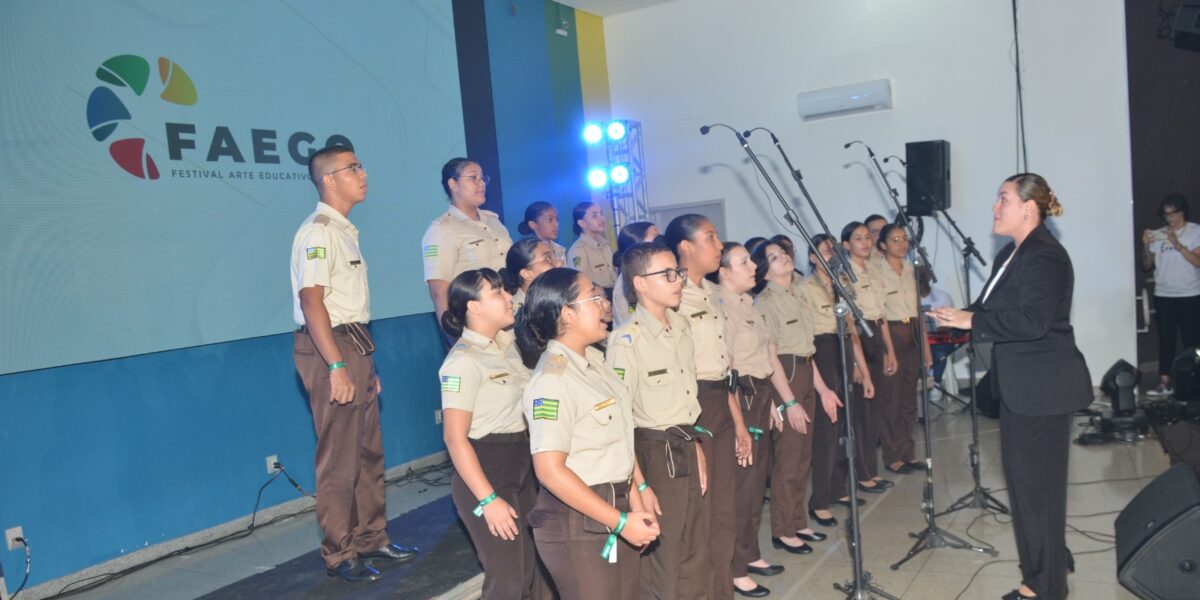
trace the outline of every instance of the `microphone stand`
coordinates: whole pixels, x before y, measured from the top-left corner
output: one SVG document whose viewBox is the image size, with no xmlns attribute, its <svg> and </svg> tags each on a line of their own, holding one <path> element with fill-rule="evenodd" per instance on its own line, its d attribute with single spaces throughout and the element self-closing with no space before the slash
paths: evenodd
<svg viewBox="0 0 1200 600">
<path fill-rule="evenodd" d="M 844 445 L 848 466 L 847 485 L 849 492 L 848 542 L 853 561 L 853 580 L 833 585 L 836 590 L 846 593 L 847 600 L 867 600 L 876 596 L 892 600 L 900 600 L 884 591 L 872 582 L 870 573 L 864 570 L 861 548 L 861 532 L 854 464 L 855 446 L 850 397 L 850 380 L 846 342 L 846 330 L 845 315 L 852 315 L 867 335 L 873 335 L 871 328 L 837 276 L 837 271 L 824 259 L 819 250 L 815 254 L 820 267 L 829 275 L 834 296 L 836 321 L 838 325 L 839 347 L 842 376 L 842 390 L 845 412 L 844 437 L 840 440 Z M 795 213 L 787 204 L 782 194 L 739 131 L 727 125 L 717 123 L 700 129 L 705 136 L 713 127 L 724 127 L 733 131 L 740 145 L 767 182 L 783 209 L 787 220 L 797 231 L 811 248 L 812 238 Z"/>
<path fill-rule="evenodd" d="M 979 438 L 975 364 L 976 352 L 973 334 L 968 338 L 967 349 L 971 400 L 969 405 L 971 421 L 972 441 L 969 446 L 970 460 L 974 486 L 971 491 L 951 504 L 947 509 L 941 512 L 938 516 L 968 508 L 989 510 L 1004 514 L 1009 514 L 1009 509 L 1005 504 L 990 493 L 988 488 L 982 487 L 979 454 Z M 970 266 L 972 257 L 986 268 L 987 264 L 977 249 L 973 240 L 963 232 L 944 208 L 941 212 L 958 236 L 962 244 L 962 264 L 966 297 L 966 302 L 971 300 L 970 281 Z"/>
<path fill-rule="evenodd" d="M 925 464 L 925 480 L 921 507 L 926 519 L 927 525 L 923 531 L 909 535 L 917 540 L 903 558 L 889 567 L 894 571 L 921 552 L 938 548 L 960 549 L 996 555 L 997 551 L 975 546 L 937 526 L 935 508 L 931 421 L 928 417 L 930 410 L 930 394 L 925 374 L 930 367 L 922 351 L 919 389 L 925 416 L 923 425 Z M 927 266 L 932 277 L 932 269 L 925 250 L 917 240 L 905 212 L 898 199 L 898 194 L 886 179 L 873 151 L 867 144 L 856 140 L 845 145 L 846 149 L 856 143 L 863 145 L 868 151 L 871 160 L 897 211 L 897 221 L 902 223 L 912 244 L 914 285 L 919 291 L 919 266 Z"/>
</svg>

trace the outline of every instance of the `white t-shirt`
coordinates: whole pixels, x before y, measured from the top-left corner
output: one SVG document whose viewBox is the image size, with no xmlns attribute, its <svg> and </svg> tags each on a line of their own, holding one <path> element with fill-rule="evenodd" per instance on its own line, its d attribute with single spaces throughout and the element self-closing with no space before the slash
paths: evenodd
<svg viewBox="0 0 1200 600">
<path fill-rule="evenodd" d="M 1164 297 L 1185 297 L 1200 296 L 1200 269 L 1187 261 L 1166 238 L 1166 227 L 1153 231 L 1155 239 L 1148 246 L 1155 257 L 1155 296 Z M 1200 248 L 1200 225 L 1188 221 L 1177 235 L 1180 244 L 1194 252 Z"/>
</svg>

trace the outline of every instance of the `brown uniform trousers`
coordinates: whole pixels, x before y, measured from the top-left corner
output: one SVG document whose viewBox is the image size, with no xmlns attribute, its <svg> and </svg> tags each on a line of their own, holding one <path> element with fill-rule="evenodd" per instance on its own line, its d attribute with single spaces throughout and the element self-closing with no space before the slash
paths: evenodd
<svg viewBox="0 0 1200 600">
<path fill-rule="evenodd" d="M 613 564 L 600 555 L 610 533 L 607 528 L 568 506 L 543 487 L 538 493 L 535 508 L 529 515 L 538 553 L 546 567 L 562 600 L 634 600 L 638 597 L 640 561 L 639 551 L 621 538 L 616 541 L 617 563 Z M 629 512 L 629 482 L 597 484 L 590 488 L 620 511 Z"/>
<path fill-rule="evenodd" d="M 856 476 L 859 481 L 864 481 L 878 476 L 878 450 L 880 434 L 876 417 L 871 416 L 875 412 L 888 410 L 882 406 L 890 401 L 880 393 L 881 388 L 886 389 L 888 376 L 884 374 L 883 363 L 886 351 L 881 329 L 886 325 L 886 321 L 880 320 L 871 324 L 873 336 L 861 335 L 863 351 L 871 378 L 876 390 L 875 398 L 866 399 L 862 385 L 852 385 L 853 422 L 856 445 Z"/>
<path fill-rule="evenodd" d="M 808 517 L 804 507 L 808 489 L 808 483 L 812 460 L 814 426 L 817 408 L 813 377 L 812 357 L 785 354 L 779 356 L 792 393 L 799 404 L 814 422 L 810 423 L 808 433 L 801 434 L 784 421 L 783 431 L 771 430 L 774 457 L 771 475 L 771 529 L 773 537 L 794 537 L 797 531 L 808 528 Z"/>
<path fill-rule="evenodd" d="M 916 320 L 906 323 L 899 321 L 888 321 L 898 363 L 898 370 L 892 377 L 885 377 L 882 387 L 877 382 L 877 396 L 881 396 L 888 401 L 882 404 L 877 403 L 873 412 L 882 447 L 883 463 L 887 466 L 900 461 L 909 462 L 915 460 L 914 452 L 915 442 L 913 437 L 917 411 L 916 392 L 921 365 L 922 349 L 918 344 L 916 329 Z"/>
<path fill-rule="evenodd" d="M 762 558 L 758 542 L 767 477 L 770 472 L 771 448 L 771 429 L 770 413 L 776 392 L 769 379 L 742 376 L 739 380 L 739 404 L 746 427 L 757 427 L 765 433 L 752 442 L 752 464 L 747 467 L 738 467 L 736 479 L 736 508 L 737 540 L 732 563 L 732 576 L 736 578 L 748 576 L 748 564 Z"/>
<path fill-rule="evenodd" d="M 708 473 L 709 533 L 709 557 L 708 594 L 709 600 L 730 600 L 734 595 L 731 571 L 736 535 L 734 485 L 738 467 L 735 454 L 735 433 L 728 401 L 728 388 L 725 381 L 713 381 L 699 380 L 697 396 L 701 406 L 701 413 L 696 424 L 712 432 L 712 437 L 702 434 L 698 437 L 705 452 Z"/>
<path fill-rule="evenodd" d="M 384 484 L 384 460 L 373 357 L 360 355 L 344 327 L 333 329 L 333 336 L 346 364 L 344 368 L 355 390 L 352 403 L 340 405 L 331 400 L 328 367 L 305 330 L 294 333 L 294 358 L 297 370 L 308 393 L 317 439 L 315 456 L 317 521 L 324 535 L 320 553 L 330 569 L 342 562 L 390 543 L 386 530 L 387 523 Z"/>
<path fill-rule="evenodd" d="M 473 515 L 479 502 L 456 471 L 451 478 L 451 493 L 458 515 L 467 529 L 485 574 L 481 598 L 501 600 L 538 598 L 542 585 L 532 533 L 528 525 L 528 513 L 533 509 L 537 494 L 535 487 L 527 432 L 491 434 L 470 442 L 475 451 L 483 471 L 498 497 L 507 502 L 518 514 L 517 523 L 518 537 L 511 541 L 491 534 L 486 519 Z"/>
<path fill-rule="evenodd" d="M 814 411 L 812 417 L 813 445 L 812 456 L 810 510 L 827 510 L 836 490 L 839 495 L 845 487 L 844 453 L 838 443 L 842 423 L 833 423 L 823 409 Z M 815 364 L 824 382 L 845 402 L 843 389 L 838 338 L 837 333 L 815 335 L 814 342 L 816 349 Z M 851 351 L 851 340 L 846 338 L 847 352 Z"/>
<path fill-rule="evenodd" d="M 709 564 L 708 554 L 709 534 L 709 513 L 707 499 L 701 495 L 695 436 L 692 426 L 682 425 L 663 431 L 639 428 L 635 432 L 635 453 L 646 482 L 657 497 L 662 513 L 659 517 L 660 537 L 643 553 L 641 569 L 641 599 L 703 599 L 707 597 Z"/>
</svg>

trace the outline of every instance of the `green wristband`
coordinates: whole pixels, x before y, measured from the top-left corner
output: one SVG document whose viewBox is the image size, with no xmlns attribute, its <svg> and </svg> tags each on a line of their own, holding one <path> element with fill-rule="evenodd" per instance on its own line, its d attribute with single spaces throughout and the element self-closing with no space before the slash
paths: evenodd
<svg viewBox="0 0 1200 600">
<path fill-rule="evenodd" d="M 714 437 L 713 433 L 709 430 L 701 426 L 697 425 L 693 427 L 694 431 L 701 434 L 705 434 L 712 438 Z"/>
<path fill-rule="evenodd" d="M 494 492 L 488 496 L 482 499 L 478 504 L 472 511 L 475 517 L 482 517 L 484 507 L 493 501 L 497 498 L 497 494 Z"/>
<path fill-rule="evenodd" d="M 757 441 L 764 433 L 763 429 L 756 427 L 748 427 L 748 431 L 753 437 L 753 439 Z"/>
<path fill-rule="evenodd" d="M 794 399 L 776 407 L 780 414 L 784 413 L 786 409 L 799 403 Z"/>
<path fill-rule="evenodd" d="M 639 493 L 649 489 L 650 486 L 649 486 L 648 482 L 642 482 L 642 483 L 638 485 L 637 489 Z"/>
<path fill-rule="evenodd" d="M 602 550 L 601 557 L 606 560 L 610 560 L 610 554 L 616 551 L 615 547 L 616 541 L 626 524 L 628 516 L 627 512 L 621 512 L 616 527 L 612 529 Z"/>
<path fill-rule="evenodd" d="M 328 370 L 331 372 L 337 369 L 346 367 L 346 363 L 343 361 L 338 361 L 328 365 Z"/>
</svg>

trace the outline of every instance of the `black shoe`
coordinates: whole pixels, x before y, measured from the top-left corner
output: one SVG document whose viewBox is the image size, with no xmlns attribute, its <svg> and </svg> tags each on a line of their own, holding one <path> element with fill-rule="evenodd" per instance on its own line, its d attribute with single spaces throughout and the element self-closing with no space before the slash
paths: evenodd
<svg viewBox="0 0 1200 600">
<path fill-rule="evenodd" d="M 1002 596 L 1000 600 L 1031 600 L 1036 598 L 1039 596 L 1027 596 L 1022 594 L 1019 589 L 1015 589 L 1009 593 Z"/>
<path fill-rule="evenodd" d="M 828 536 L 823 533 L 814 531 L 814 532 L 810 534 L 797 531 L 797 537 L 808 542 L 820 542 L 826 540 Z M 833 519 L 834 523 L 831 525 L 836 525 L 836 519 Z M 816 518 L 814 513 L 811 517 Z"/>
<path fill-rule="evenodd" d="M 881 486 L 885 489 L 893 488 L 895 484 L 892 481 L 884 479 L 873 479 L 877 486 Z"/>
<path fill-rule="evenodd" d="M 755 575 L 766 576 L 773 576 L 783 572 L 786 568 L 781 565 L 770 565 L 767 567 L 759 567 L 748 565 L 748 572 Z"/>
<path fill-rule="evenodd" d="M 764 597 L 770 594 L 770 590 L 760 584 L 756 584 L 756 587 L 748 591 L 741 590 L 734 585 L 734 591 L 740 596 L 757 598 L 758 597 Z"/>
<path fill-rule="evenodd" d="M 355 583 L 360 582 L 374 582 L 380 580 L 380 573 L 370 566 L 355 558 L 346 560 L 340 563 L 333 568 L 326 568 L 327 575 L 332 578 L 335 577 L 347 582 Z"/>
<path fill-rule="evenodd" d="M 885 490 L 885 486 L 877 484 L 872 486 L 867 486 L 861 482 L 857 482 L 856 485 L 859 490 L 866 493 L 873 493 L 871 494 L 883 493 Z"/>
<path fill-rule="evenodd" d="M 893 468 L 889 465 L 885 467 L 888 471 L 899 475 L 903 475 L 913 473 L 914 469 L 911 465 L 907 463 L 903 463 L 899 468 Z"/>
<path fill-rule="evenodd" d="M 849 507 L 850 503 L 849 499 L 838 499 L 831 502 L 831 503 Z M 866 505 L 866 501 L 861 498 L 857 498 L 857 506 L 861 507 Z"/>
<path fill-rule="evenodd" d="M 834 527 L 838 525 L 838 521 L 835 517 L 831 517 L 827 519 L 822 518 L 817 515 L 815 510 L 809 509 L 809 516 L 813 519 L 820 525 L 826 527 Z"/>
<path fill-rule="evenodd" d="M 1067 556 L 1066 560 L 1069 573 L 1075 573 L 1075 567 L 1076 567 L 1074 558 L 1069 548 L 1066 548 L 1066 552 Z"/>
<path fill-rule="evenodd" d="M 807 544 L 802 544 L 799 546 L 792 546 L 783 542 L 779 537 L 772 537 L 772 544 L 774 548 L 783 550 L 789 553 L 794 554 L 803 555 L 812 553 L 813 551 L 812 547 Z"/>
<path fill-rule="evenodd" d="M 915 472 L 926 471 L 926 466 L 924 461 L 913 461 L 906 464 Z"/>
<path fill-rule="evenodd" d="M 415 547 L 403 547 L 390 543 L 378 549 L 367 553 L 361 553 L 357 556 L 364 561 L 393 561 L 397 563 L 407 562 L 415 558 L 419 554 L 419 549 Z"/>
</svg>

